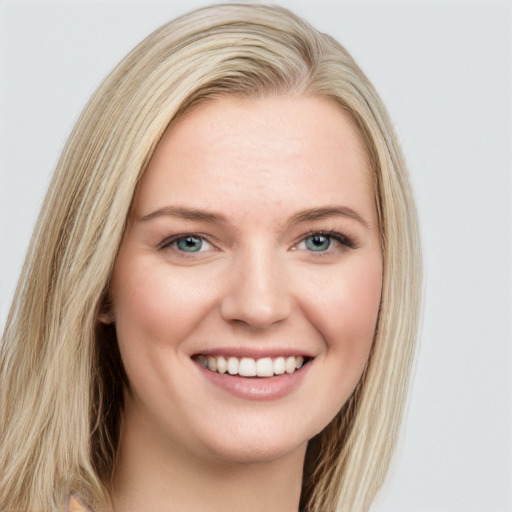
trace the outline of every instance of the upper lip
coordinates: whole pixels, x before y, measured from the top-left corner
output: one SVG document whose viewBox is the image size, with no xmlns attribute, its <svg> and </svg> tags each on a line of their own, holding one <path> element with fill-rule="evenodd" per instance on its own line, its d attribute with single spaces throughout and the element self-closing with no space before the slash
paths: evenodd
<svg viewBox="0 0 512 512">
<path fill-rule="evenodd" d="M 223 347 L 219 348 L 210 348 L 198 351 L 193 354 L 193 356 L 199 356 L 199 355 L 215 357 L 221 356 L 228 357 L 234 357 L 241 358 L 246 357 L 256 359 L 267 357 L 275 358 L 278 357 L 301 356 L 305 358 L 311 358 L 315 356 L 309 352 L 299 348 L 259 347 L 255 348 L 247 347 Z"/>
</svg>

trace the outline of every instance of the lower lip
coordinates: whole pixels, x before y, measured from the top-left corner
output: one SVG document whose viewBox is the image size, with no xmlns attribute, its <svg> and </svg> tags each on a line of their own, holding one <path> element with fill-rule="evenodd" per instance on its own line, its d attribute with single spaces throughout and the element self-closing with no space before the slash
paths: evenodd
<svg viewBox="0 0 512 512">
<path fill-rule="evenodd" d="M 247 378 L 236 375 L 220 374 L 207 369 L 199 363 L 195 363 L 203 375 L 213 384 L 237 397 L 248 400 L 267 401 L 281 398 L 293 392 L 298 387 L 308 371 L 312 361 L 311 361 L 291 374 L 285 374 L 277 376 L 260 378 L 256 377 Z"/>
</svg>

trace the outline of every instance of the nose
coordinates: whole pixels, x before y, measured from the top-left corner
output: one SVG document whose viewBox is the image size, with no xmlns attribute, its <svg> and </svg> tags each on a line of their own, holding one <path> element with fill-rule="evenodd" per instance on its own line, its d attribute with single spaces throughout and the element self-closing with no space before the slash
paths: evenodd
<svg viewBox="0 0 512 512">
<path fill-rule="evenodd" d="M 250 255 L 243 254 L 234 260 L 229 272 L 228 286 L 221 303 L 221 315 L 226 322 L 243 324 L 254 329 L 266 329 L 286 320 L 290 315 L 292 308 L 292 302 L 283 261 L 279 261 L 273 254 L 262 251 L 253 251 Z"/>
</svg>

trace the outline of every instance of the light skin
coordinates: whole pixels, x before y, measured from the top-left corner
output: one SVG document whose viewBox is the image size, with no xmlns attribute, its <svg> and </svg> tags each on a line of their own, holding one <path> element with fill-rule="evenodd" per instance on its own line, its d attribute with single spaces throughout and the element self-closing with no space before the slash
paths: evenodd
<svg viewBox="0 0 512 512">
<path fill-rule="evenodd" d="M 201 104 L 169 128 L 158 145 L 138 188 L 129 225 L 116 261 L 111 283 L 112 313 L 108 321 L 115 321 L 121 355 L 131 388 L 126 397 L 118 463 L 112 488 L 115 511 L 296 511 L 299 503 L 303 462 L 308 441 L 329 423 L 352 393 L 367 362 L 378 314 L 382 281 L 380 235 L 370 170 L 363 144 L 350 119 L 331 100 L 316 97 L 284 96 L 250 100 L 228 97 Z M 306 357 L 304 366 L 293 373 L 269 378 L 222 375 L 202 367 L 198 356 L 229 356 L 276 359 L 280 354 Z"/>
</svg>

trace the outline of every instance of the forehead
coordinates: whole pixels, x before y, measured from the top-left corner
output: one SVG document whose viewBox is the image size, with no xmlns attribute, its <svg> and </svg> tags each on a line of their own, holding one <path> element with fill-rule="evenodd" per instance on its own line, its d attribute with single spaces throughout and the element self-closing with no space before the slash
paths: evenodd
<svg viewBox="0 0 512 512">
<path fill-rule="evenodd" d="M 304 207 L 315 206 L 320 200 L 325 203 L 350 202 L 369 208 L 373 203 L 373 187 L 367 154 L 361 136 L 348 115 L 332 100 L 322 97 L 287 96 L 256 99 L 229 97 L 212 100 L 194 108 L 169 127 L 156 148 L 140 184 L 136 204 L 141 214 L 147 213 L 147 208 L 165 207 L 169 202 L 211 208 L 234 206 L 274 205 L 279 204 Z"/>
</svg>

